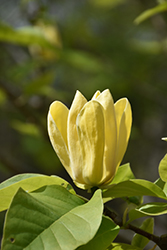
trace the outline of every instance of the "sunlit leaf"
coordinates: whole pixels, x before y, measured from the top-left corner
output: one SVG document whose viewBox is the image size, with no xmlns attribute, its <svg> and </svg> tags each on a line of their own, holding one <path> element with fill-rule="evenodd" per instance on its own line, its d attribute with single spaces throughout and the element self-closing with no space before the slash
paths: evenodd
<svg viewBox="0 0 167 250">
<path fill-rule="evenodd" d="M 21 175 L 17 175 L 5 181 L 0 184 L 0 200 L 4 202 L 1 202 L 0 205 L 0 211 L 6 210 L 9 206 L 12 199 L 15 194 L 20 187 L 26 191 L 27 192 L 31 192 L 41 187 L 48 185 L 56 184 L 57 185 L 61 185 L 67 188 L 68 189 L 72 189 L 74 193 L 74 191 L 71 187 L 68 182 L 67 182 L 63 179 L 57 176 L 48 176 L 37 174 L 19 174 Z"/>
<path fill-rule="evenodd" d="M 126 164 L 125 164 L 119 167 L 117 172 L 114 178 L 109 185 L 113 184 L 117 184 L 117 183 L 125 181 L 130 179 L 134 179 L 135 178 L 133 173 L 130 167 L 130 164 L 128 163 Z M 139 204 L 141 199 L 142 198 L 136 197 L 131 197 L 126 201 Z M 106 202 L 110 200 L 110 197 L 105 197 L 103 200 Z"/>
<path fill-rule="evenodd" d="M 160 178 L 158 179 L 157 179 L 154 183 L 162 189 L 166 195 L 167 197 L 167 182 L 162 181 L 162 179 Z"/>
<path fill-rule="evenodd" d="M 128 163 L 126 164 L 125 164 L 119 167 L 117 172 L 114 178 L 110 184 L 117 184 L 117 183 L 131 179 L 134 179 L 135 178 L 133 173 L 130 167 L 130 164 Z"/>
<path fill-rule="evenodd" d="M 161 161 L 160 160 L 159 169 L 159 174 L 161 178 L 164 182 L 167 182 L 167 153 Z"/>
<path fill-rule="evenodd" d="M 19 243 L 21 243 L 21 236 L 24 231 L 24 235 L 22 243 L 25 246 L 27 242 L 31 241 L 46 228 L 50 226 L 56 220 L 77 206 L 84 204 L 83 200 L 72 194 L 63 187 L 61 186 L 54 185 L 52 186 L 47 186 L 35 191 L 32 195 L 29 195 L 21 189 L 17 193 L 12 202 L 12 204 L 8 211 L 4 229 L 3 246 L 4 249 L 19 249 Z M 15 242 L 11 242 L 13 238 Z M 28 219 L 29 223 L 25 221 Z M 36 223 L 38 226 L 34 227 Z M 16 226 L 17 230 L 14 230 Z M 21 222 L 19 225 L 19 220 Z M 23 240 L 26 238 L 26 241 Z M 15 223 L 17 224 L 15 227 Z M 12 234 L 12 236 L 9 235 Z"/>
<path fill-rule="evenodd" d="M 122 243 L 113 243 L 110 245 L 112 246 L 107 249 L 110 250 L 143 250 L 143 248 L 141 248 L 130 245 Z"/>
<path fill-rule="evenodd" d="M 167 213 L 167 203 L 157 202 L 153 203 L 148 203 L 141 206 L 139 208 L 133 209 L 129 212 L 129 222 L 141 217 L 148 216 L 157 216 L 162 215 Z"/>
<path fill-rule="evenodd" d="M 50 185 L 39 188 L 31 193 L 31 196 L 35 198 L 42 203 L 43 203 L 55 211 L 57 215 L 60 214 L 60 215 L 58 218 L 67 212 L 68 212 L 69 208 L 71 209 L 78 205 L 81 205 L 85 203 L 82 198 L 78 198 L 78 196 L 74 195 L 71 193 L 65 188 L 59 185 Z"/>
<path fill-rule="evenodd" d="M 157 197 L 167 199 L 166 195 L 165 194 L 161 188 L 160 188 L 155 184 L 151 182 L 145 180 L 137 179 L 132 179 L 130 180 L 124 181 L 119 183 L 112 186 L 107 190 L 103 192 L 103 198 L 104 202 L 106 197 L 107 198 L 106 200 L 108 201 L 109 196 L 111 199 L 121 197 L 141 196 L 143 196 L 144 195 Z"/>
<path fill-rule="evenodd" d="M 134 21 L 136 24 L 139 24 L 145 20 L 153 16 L 154 15 L 155 15 L 161 12 L 167 11 L 167 3 L 163 3 L 155 7 L 145 11 L 137 17 Z"/>
<path fill-rule="evenodd" d="M 27 123 L 19 121 L 20 120 L 16 120 L 12 121 L 11 125 L 14 129 L 23 134 L 25 134 L 37 137 L 41 136 L 41 134 L 39 128 L 34 124 Z"/>
<path fill-rule="evenodd" d="M 42 47 L 47 48 L 56 49 L 56 47 L 51 44 L 49 40 L 45 37 L 41 29 L 37 27 L 33 27 L 29 26 L 30 27 L 25 27 L 18 29 L 14 29 L 6 24 L 4 23 L 0 23 L 0 41 L 8 42 L 22 45 L 27 46 L 31 45 L 36 44 Z"/>
<path fill-rule="evenodd" d="M 57 214 L 54 210 L 47 206 L 47 202 L 40 202 L 38 199 L 34 198 L 23 190 L 19 189 L 15 196 L 7 213 L 2 246 L 2 250 L 18 250 L 23 249 L 27 250 L 34 249 L 46 250 L 44 249 L 55 250 L 72 250 L 83 244 L 85 244 L 93 238 L 99 227 L 102 219 L 103 205 L 101 195 L 101 191 L 97 190 L 91 200 L 87 203 L 74 208 L 57 219 Z M 64 204 L 68 206 L 68 199 L 66 202 L 63 197 Z M 59 211 L 61 207 L 57 202 L 57 208 Z M 49 197 L 53 196 L 50 192 Z M 61 196 L 59 196 L 59 197 L 61 201 Z"/>
<path fill-rule="evenodd" d="M 148 244 L 149 240 L 149 239 L 141 235 L 137 234 L 135 234 L 132 240 L 131 244 L 134 246 L 142 248 L 142 249 Z M 154 220 L 153 218 L 149 218 L 145 220 L 140 227 L 140 229 L 141 229 L 152 234 L 153 234 L 154 228 Z"/>
<path fill-rule="evenodd" d="M 159 42 L 161 41 L 148 40 L 142 39 L 144 40 L 138 39 L 133 39 L 132 41 L 131 39 L 130 45 L 133 49 L 141 53 L 147 54 L 150 55 L 148 54 L 156 55 L 162 53 L 162 51 L 164 48 L 166 41 L 163 41 Z"/>
<path fill-rule="evenodd" d="M 102 222 L 99 229 L 96 234 L 94 238 L 89 242 L 85 245 L 78 248 L 76 249 L 79 250 L 90 250 L 94 249 L 99 250 L 106 250 L 107 246 L 108 247 L 118 234 L 120 229 L 119 226 L 114 223 L 110 218 L 103 216 L 102 218 Z"/>
</svg>

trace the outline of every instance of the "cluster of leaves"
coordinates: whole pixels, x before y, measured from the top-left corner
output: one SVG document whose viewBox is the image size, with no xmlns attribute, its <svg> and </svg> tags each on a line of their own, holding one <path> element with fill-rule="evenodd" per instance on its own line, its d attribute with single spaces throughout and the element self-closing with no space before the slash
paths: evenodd
<svg viewBox="0 0 167 250">
<path fill-rule="evenodd" d="M 0 205 L 0 211 L 7 209 L 2 242 L 2 250 L 41 249 L 51 249 L 69 250 L 76 249 L 89 250 L 94 249 L 98 250 L 115 249 L 123 249 L 142 250 L 149 241 L 149 239 L 137 234 L 133 237 L 131 245 L 120 243 L 113 243 L 120 230 L 120 225 L 115 224 L 111 218 L 103 215 L 103 203 L 116 198 L 128 198 L 129 203 L 135 205 L 126 210 L 123 223 L 121 227 L 124 228 L 132 221 L 141 217 L 150 216 L 143 223 L 141 228 L 147 232 L 153 233 L 154 223 L 152 217 L 167 213 L 167 154 L 160 163 L 159 168 L 160 178 L 154 183 L 145 180 L 135 179 L 128 163 L 121 166 L 111 184 L 110 188 L 102 191 L 98 189 L 89 201 L 82 197 L 77 195 L 69 183 L 59 177 L 33 174 L 23 174 L 15 176 L 0 184 L 0 198 L 3 202 Z M 145 195 L 156 197 L 163 199 L 163 202 L 158 202 L 143 204 L 141 197 Z"/>
</svg>

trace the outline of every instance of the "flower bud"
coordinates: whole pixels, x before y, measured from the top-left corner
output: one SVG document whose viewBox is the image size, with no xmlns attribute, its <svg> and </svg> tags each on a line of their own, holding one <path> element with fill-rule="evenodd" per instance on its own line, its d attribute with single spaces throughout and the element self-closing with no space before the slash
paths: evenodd
<svg viewBox="0 0 167 250">
<path fill-rule="evenodd" d="M 121 162 L 126 150 L 131 130 L 132 118 L 131 107 L 129 101 L 125 98 L 120 99 L 114 104 L 110 91 L 107 89 L 102 92 L 98 91 L 94 94 L 93 98 L 89 101 L 78 91 L 77 91 L 70 109 L 68 109 L 65 105 L 58 101 L 53 102 L 50 107 L 48 115 L 48 130 L 50 139 L 54 149 L 56 152 L 61 162 L 77 186 L 83 189 L 89 189 L 95 186 L 102 188 L 107 186 L 112 180 Z"/>
</svg>

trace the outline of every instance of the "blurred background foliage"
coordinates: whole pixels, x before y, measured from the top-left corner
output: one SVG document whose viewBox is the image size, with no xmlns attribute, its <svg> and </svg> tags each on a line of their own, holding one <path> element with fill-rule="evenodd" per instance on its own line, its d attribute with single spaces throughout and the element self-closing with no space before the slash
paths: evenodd
<svg viewBox="0 0 167 250">
<path fill-rule="evenodd" d="M 0 182 L 16 174 L 30 172 L 59 175 L 69 179 L 52 148 L 47 133 L 46 119 L 49 106 L 52 101 L 60 100 L 70 108 L 76 89 L 80 90 L 89 100 L 97 89 L 102 90 L 109 88 L 115 101 L 120 98 L 125 96 L 130 100 L 133 111 L 133 127 L 130 142 L 123 163 L 130 162 L 133 172 L 137 178 L 144 178 L 154 182 L 158 177 L 158 163 L 167 151 L 167 144 L 160 139 L 167 136 L 167 13 L 167 1 L 139 0 L 25 0 L 0 0 L 0 129 Z"/>
</svg>

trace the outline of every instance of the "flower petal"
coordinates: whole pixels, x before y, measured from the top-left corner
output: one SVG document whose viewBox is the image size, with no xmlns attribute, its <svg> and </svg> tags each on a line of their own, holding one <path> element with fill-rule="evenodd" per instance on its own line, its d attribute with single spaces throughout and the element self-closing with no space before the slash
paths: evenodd
<svg viewBox="0 0 167 250">
<path fill-rule="evenodd" d="M 86 189 L 90 190 L 92 187 L 92 185 L 82 184 L 76 181 L 74 181 L 74 183 L 77 187 L 82 189 Z"/>
<path fill-rule="evenodd" d="M 79 114 L 77 118 L 77 127 L 80 144 L 80 146 L 82 153 L 82 171 L 78 168 L 74 169 L 75 174 L 82 172 L 83 179 L 85 184 L 94 186 L 98 186 L 100 184 L 103 173 L 103 163 L 104 145 L 105 141 L 104 122 L 104 115 L 103 108 L 99 102 L 92 100 L 85 105 Z"/>
<path fill-rule="evenodd" d="M 74 174 L 75 170 L 73 171 L 74 167 L 75 169 L 79 168 L 81 173 L 78 172 L 77 179 L 76 181 L 83 183 L 82 174 L 82 169 L 81 171 L 82 165 L 80 158 L 81 160 L 81 155 L 78 136 L 76 125 L 76 122 L 77 116 L 87 101 L 85 97 L 78 91 L 77 91 L 70 109 L 68 117 L 67 128 L 67 137 L 69 150 L 71 163 L 71 168 Z"/>
<path fill-rule="evenodd" d="M 67 143 L 67 120 L 69 111 L 67 107 L 62 103 L 58 101 L 53 102 L 50 106 L 50 112 L 53 119 L 56 124 L 56 125 L 60 132 L 67 146 L 68 146 Z"/>
<path fill-rule="evenodd" d="M 69 174 L 71 175 L 70 162 L 69 153 L 67 147 L 67 121 L 68 113 L 69 111 L 67 107 L 60 102 L 56 101 L 51 104 L 48 115 L 48 131 L 49 135 L 52 145 L 58 156 L 63 165 L 66 169 Z"/>
<path fill-rule="evenodd" d="M 115 161 L 116 159 L 115 158 L 117 143 L 117 129 L 114 105 L 113 99 L 111 94 L 109 90 L 108 89 L 104 91 L 95 99 L 102 105 L 104 109 L 105 125 L 105 148 L 103 166 L 103 180 L 104 182 L 108 181 L 110 182 L 113 177 L 114 177 L 116 169 Z"/>
<path fill-rule="evenodd" d="M 115 103 L 115 110 L 117 125 L 117 132 L 118 130 L 117 137 L 118 143 L 117 148 L 116 159 L 116 163 L 117 169 L 120 164 L 125 153 L 127 146 L 131 130 L 132 120 L 132 116 L 131 107 L 129 102 L 127 98 L 122 98 Z"/>
<path fill-rule="evenodd" d="M 94 100 L 100 95 L 100 91 L 98 91 L 100 90 L 96 91 L 92 98 L 92 100 Z"/>
</svg>

